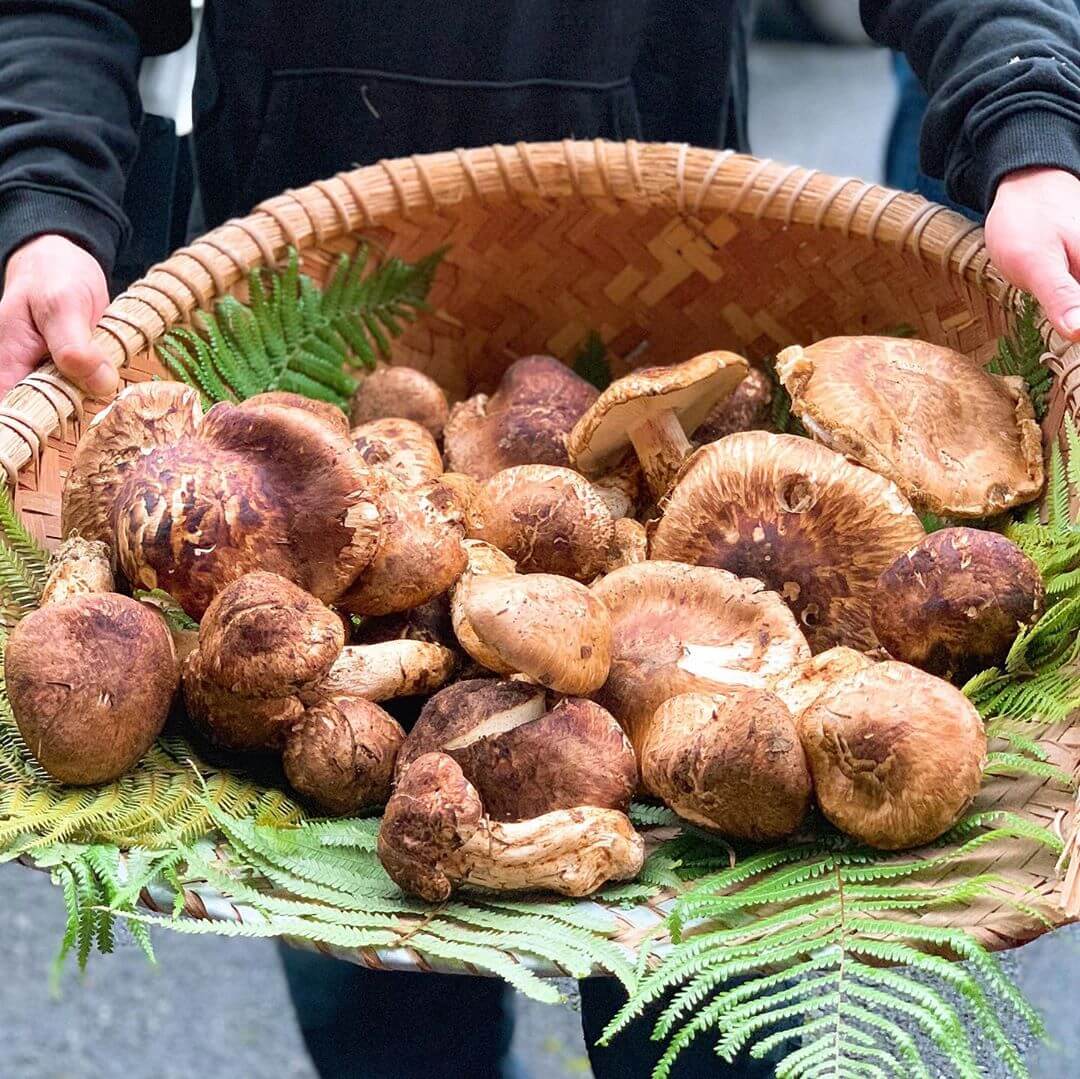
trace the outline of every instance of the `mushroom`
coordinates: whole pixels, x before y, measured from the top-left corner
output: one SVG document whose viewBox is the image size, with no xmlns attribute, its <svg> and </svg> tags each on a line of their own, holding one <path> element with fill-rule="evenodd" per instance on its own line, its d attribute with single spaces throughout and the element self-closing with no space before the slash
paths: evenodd
<svg viewBox="0 0 1080 1079">
<path fill-rule="evenodd" d="M 519 673 L 557 692 L 585 696 L 597 690 L 607 678 L 611 655 L 611 623 L 603 604 L 583 585 L 571 579 L 550 574 L 515 575 L 470 573 L 461 580 L 452 597 L 455 627 L 468 627 L 457 635 L 464 649 L 481 665 L 498 674 Z"/>
<path fill-rule="evenodd" d="M 93 592 L 85 590 L 105 581 L 101 565 L 88 574 L 69 570 L 78 562 L 64 557 L 50 579 L 52 598 L 13 627 L 5 648 L 4 667 L 7 695 L 18 730 L 35 758 L 53 779 L 66 784 L 87 785 L 113 781 L 135 766 L 163 729 L 179 679 L 170 633 L 157 613 L 134 600 L 109 591 Z"/>
<path fill-rule="evenodd" d="M 647 557 L 647 534 L 644 525 L 632 518 L 624 517 L 614 521 L 614 533 L 610 552 L 608 568 L 612 570 L 645 561 Z"/>
<path fill-rule="evenodd" d="M 496 891 L 549 891 L 570 896 L 586 896 L 611 880 L 630 880 L 640 871 L 644 858 L 644 844 L 625 814 L 614 810 L 588 806 L 560 809 L 524 821 L 498 822 L 486 816 L 481 798 L 455 761 L 444 753 L 428 753 L 415 760 L 399 781 L 383 815 L 378 838 L 378 855 L 389 876 L 405 891 L 431 902 L 444 902 L 456 887 L 464 886 Z"/>
<path fill-rule="evenodd" d="M 352 633 L 352 643 L 359 645 L 368 645 L 403 639 L 413 640 L 441 645 L 448 648 L 456 648 L 458 643 L 452 627 L 449 595 L 444 593 L 423 604 L 405 611 L 379 616 L 363 617 Z"/>
<path fill-rule="evenodd" d="M 717 692 L 731 686 L 770 690 L 790 669 L 810 659 L 810 651 L 789 609 L 776 594 L 766 591 L 759 581 L 739 578 L 722 570 L 670 562 L 648 561 L 618 569 L 593 584 L 592 592 L 610 614 L 612 638 L 610 672 L 595 699 L 621 723 L 640 759 L 655 712 L 666 699 L 688 692 Z"/>
<path fill-rule="evenodd" d="M 748 370 L 747 360 L 733 353 L 714 350 L 673 366 L 638 369 L 611 384 L 575 425 L 568 442 L 570 463 L 585 475 L 599 475 L 632 445 L 639 459 L 650 491 L 656 499 L 665 493 L 692 447 L 688 438 L 718 403 L 731 396 Z"/>
<path fill-rule="evenodd" d="M 315 399 L 296 393 L 285 391 L 269 391 L 254 395 L 241 402 L 238 407 L 256 409 L 266 405 L 301 409 L 308 412 L 320 419 L 338 436 L 347 436 L 349 429 L 347 420 L 341 409 L 327 402 Z"/>
<path fill-rule="evenodd" d="M 760 690 L 730 687 L 720 694 L 686 693 L 662 702 L 651 720 L 642 750 L 641 767 L 644 786 L 688 821 L 732 837 L 760 842 L 778 839 L 793 833 L 804 820 L 812 798 L 810 773 L 793 718 L 779 696 Z"/>
<path fill-rule="evenodd" d="M 1042 437 L 1022 378 L 992 375 L 961 353 L 922 341 L 883 337 L 834 337 L 804 348 L 795 345 L 781 352 L 776 363 L 779 378 L 792 397 L 792 409 L 815 438 L 893 481 L 918 509 L 949 517 L 987 517 L 1039 497 L 1043 483 Z"/>
<path fill-rule="evenodd" d="M 490 575 L 512 575 L 517 572 L 513 560 L 491 544 L 478 540 L 466 540 L 464 544 L 468 566 L 450 593 L 450 608 L 452 627 L 457 641 L 470 658 L 484 667 L 483 663 L 477 656 L 488 656 L 488 652 L 471 627 L 459 598 L 464 595 L 463 586 L 475 576 Z"/>
<path fill-rule="evenodd" d="M 955 822 L 980 788 L 987 743 L 983 723 L 971 702 L 951 684 L 903 663 L 888 661 L 873 664 L 844 678 L 823 694 L 798 720 L 799 734 L 809 762 L 819 806 L 827 818 L 841 830 L 874 847 L 891 850 L 921 845 L 936 839 Z"/>
<path fill-rule="evenodd" d="M 374 421 L 389 418 L 399 418 L 413 421 L 421 425 L 437 440 L 442 437 L 449 410 L 446 396 L 436 382 L 418 370 L 404 366 L 392 366 L 380 363 L 367 374 L 359 373 L 359 383 L 351 401 L 350 422 L 354 427 Z"/>
<path fill-rule="evenodd" d="M 381 477 L 364 466 L 348 442 L 311 411 L 274 404 L 236 406 L 221 402 L 202 418 L 194 391 L 173 382 L 147 382 L 129 386 L 93 421 L 76 450 L 63 499 L 63 531 L 113 543 L 121 568 L 133 588 L 162 589 L 176 598 L 190 616 L 200 618 L 216 592 L 251 570 L 262 569 L 282 575 L 324 601 L 338 599 L 373 558 L 380 541 Z"/>
<path fill-rule="evenodd" d="M 734 433 L 751 430 L 774 430 L 772 415 L 773 383 L 768 374 L 759 366 L 750 366 L 746 375 L 729 398 L 716 404 L 695 432 L 693 441 L 697 445 L 703 445 Z"/>
<path fill-rule="evenodd" d="M 53 553 L 49 565 L 50 573 L 39 599 L 40 607 L 77 596 L 110 592 L 115 591 L 115 582 L 111 567 L 109 549 L 105 543 L 95 540 L 86 540 L 79 536 L 73 536 L 60 544 Z"/>
<path fill-rule="evenodd" d="M 736 433 L 699 449 L 686 464 L 661 506 L 662 517 L 650 526 L 649 558 L 720 567 L 744 577 L 757 577 L 789 603 L 816 652 L 840 643 L 867 652 L 877 643 L 870 623 L 870 609 L 877 578 L 886 567 L 925 535 L 921 522 L 901 493 L 886 479 L 805 438 L 761 432 Z"/>
<path fill-rule="evenodd" d="M 317 701 L 328 695 L 348 695 L 374 701 L 381 701 L 430 693 L 444 684 L 454 671 L 456 657 L 450 649 L 437 643 L 400 637 L 394 640 L 370 644 L 345 647 L 322 680 L 312 690 L 301 693 L 301 698 L 308 703 Z"/>
<path fill-rule="evenodd" d="M 526 464 L 568 465 L 566 442 L 570 430 L 597 398 L 597 390 L 552 356 L 529 356 L 516 361 L 504 373 L 497 392 L 490 397 L 480 393 L 453 407 L 444 432 L 444 446 L 447 468 L 484 480 L 503 469 Z"/>
<path fill-rule="evenodd" d="M 798 718 L 831 686 L 849 675 L 872 665 L 876 661 L 865 654 L 844 646 L 835 646 L 813 657 L 805 663 L 786 672 L 772 689 L 787 707 L 792 716 Z"/>
<path fill-rule="evenodd" d="M 351 441 L 365 463 L 372 468 L 382 470 L 407 487 L 417 487 L 442 475 L 443 471 L 441 455 L 435 440 L 426 428 L 412 420 L 397 418 L 386 418 L 367 422 L 354 428 L 350 435 Z"/>
<path fill-rule="evenodd" d="M 444 472 L 439 478 L 443 486 L 447 487 L 453 491 L 461 508 L 466 520 L 468 520 L 472 507 L 475 503 L 480 491 L 480 483 L 470 475 L 458 472 Z"/>
<path fill-rule="evenodd" d="M 453 757 L 480 795 L 487 815 L 496 820 L 522 820 L 555 810 L 587 805 L 627 811 L 637 783 L 637 766 L 633 751 L 617 722 L 599 704 L 580 698 L 564 698 L 552 707 L 544 688 L 522 682 L 491 679 L 472 679 L 443 688 L 426 703 L 398 756 L 396 774 L 399 779 L 421 755 L 438 751 Z"/>
<path fill-rule="evenodd" d="M 1003 662 L 1020 628 L 1032 624 L 1042 614 L 1045 592 L 1039 568 L 1013 543 L 1001 534 L 956 526 L 934 532 L 896 560 L 880 575 L 872 605 L 872 624 L 879 641 L 893 657 L 940 676 L 968 675 Z"/>
</svg>

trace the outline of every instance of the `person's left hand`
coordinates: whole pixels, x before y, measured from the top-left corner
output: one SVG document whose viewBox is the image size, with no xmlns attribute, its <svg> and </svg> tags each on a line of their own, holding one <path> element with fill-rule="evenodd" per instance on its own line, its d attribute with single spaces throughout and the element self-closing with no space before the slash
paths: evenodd
<svg viewBox="0 0 1080 1079">
<path fill-rule="evenodd" d="M 1051 168 L 1028 168 L 1007 175 L 1000 183 L 985 223 L 985 239 L 991 259 L 1011 283 L 1031 293 L 1059 333 L 1070 340 L 1080 339 L 1080 283 L 1076 276 L 1080 271 L 1080 179 L 1065 170 Z"/>
</svg>

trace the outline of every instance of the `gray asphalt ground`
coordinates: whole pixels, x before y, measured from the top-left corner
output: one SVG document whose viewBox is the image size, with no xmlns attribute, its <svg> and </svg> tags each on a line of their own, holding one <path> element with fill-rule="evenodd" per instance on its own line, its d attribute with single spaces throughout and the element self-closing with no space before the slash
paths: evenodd
<svg viewBox="0 0 1080 1079">
<path fill-rule="evenodd" d="M 268 942 L 156 935 L 159 966 L 150 967 L 135 947 L 123 947 L 111 957 L 95 957 L 84 979 L 66 975 L 58 998 L 49 996 L 48 969 L 63 929 L 63 903 L 44 875 L 13 866 L 0 866 L 0 1027 L 0 1079 L 192 1079 L 315 1079 L 295 1023 L 275 951 Z M 752 103 L 751 132 L 756 153 L 845 175 L 878 176 L 893 95 L 886 54 L 868 49 L 758 45 L 751 58 Z M 1031 1000 L 1044 1012 L 1056 1047 L 1031 1049 L 1032 1070 L 1037 1079 L 1080 1078 L 1080 1037 L 1075 1020 L 1080 952 L 1080 931 L 1055 932 L 1006 958 Z M 590 1074 L 575 1012 L 519 1001 L 513 1053 L 522 1079 L 571 1079 Z"/>
</svg>

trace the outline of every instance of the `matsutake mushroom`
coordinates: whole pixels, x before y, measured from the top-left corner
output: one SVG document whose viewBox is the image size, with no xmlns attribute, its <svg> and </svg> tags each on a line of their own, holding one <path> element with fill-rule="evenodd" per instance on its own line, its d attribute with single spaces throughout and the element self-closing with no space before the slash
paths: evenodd
<svg viewBox="0 0 1080 1079">
<path fill-rule="evenodd" d="M 116 590 L 108 546 L 101 541 L 84 539 L 79 536 L 73 536 L 60 544 L 51 556 L 49 565 L 50 573 L 40 597 L 39 604 L 43 606 L 78 596 L 110 592 Z"/>
<path fill-rule="evenodd" d="M 980 788 L 987 743 L 982 720 L 969 700 L 951 684 L 906 664 L 886 660 L 866 667 L 833 684 L 797 721 L 800 737 L 809 762 L 819 806 L 827 818 L 840 829 L 869 845 L 890 850 L 922 845 L 936 839 L 956 821 Z"/>
<path fill-rule="evenodd" d="M 816 652 L 840 643 L 867 652 L 877 644 L 871 624 L 871 603 L 879 573 L 925 535 L 921 522 L 905 498 L 890 481 L 803 437 L 744 431 L 700 448 L 688 461 L 661 506 L 662 516 L 650 526 L 649 558 L 723 568 L 743 577 L 757 578 L 788 601 Z"/>
<path fill-rule="evenodd" d="M 298 408 L 308 412 L 320 419 L 338 436 L 347 436 L 349 428 L 344 413 L 335 405 L 300 394 L 287 391 L 269 391 L 251 396 L 238 404 L 240 408 L 256 409 L 266 405 L 290 408 Z"/>
<path fill-rule="evenodd" d="M 519 821 L 496 821 L 487 815 L 481 797 L 452 756 L 432 751 L 416 759 L 399 780 L 379 826 L 378 855 L 389 876 L 405 891 L 431 902 L 444 902 L 458 886 L 495 891 L 549 891 L 574 897 L 590 894 L 609 881 L 632 879 L 642 869 L 645 844 L 623 812 L 587 805 L 553 811 Z"/>
<path fill-rule="evenodd" d="M 793 716 L 798 718 L 826 691 L 838 681 L 873 664 L 875 660 L 865 654 L 844 646 L 835 646 L 812 657 L 809 661 L 786 672 L 774 685 L 773 690 L 783 701 Z"/>
<path fill-rule="evenodd" d="M 382 470 L 407 487 L 417 487 L 442 475 L 443 471 L 441 454 L 435 440 L 426 428 L 411 420 L 392 417 L 370 421 L 352 429 L 350 439 L 365 464 L 374 469 Z"/>
<path fill-rule="evenodd" d="M 357 373 L 358 385 L 350 404 L 350 422 L 355 427 L 374 421 L 390 418 L 399 418 L 413 421 L 423 426 L 435 440 L 441 439 L 449 412 L 447 400 L 442 388 L 428 376 L 413 368 L 378 363 L 372 371 Z"/>
<path fill-rule="evenodd" d="M 708 352 L 673 366 L 638 369 L 611 384 L 580 419 L 569 436 L 569 458 L 573 467 L 592 477 L 608 470 L 631 445 L 638 457 L 652 496 L 659 499 L 666 491 L 692 448 L 688 438 L 718 403 L 731 396 L 748 371 L 747 360 L 731 352 Z"/>
<path fill-rule="evenodd" d="M 715 406 L 695 432 L 692 441 L 697 445 L 703 445 L 734 433 L 751 430 L 775 430 L 772 411 L 774 391 L 772 379 L 760 366 L 750 366 L 746 375 L 728 399 L 721 401 Z"/>
<path fill-rule="evenodd" d="M 893 481 L 918 509 L 949 517 L 987 517 L 1038 498 L 1044 482 L 1040 431 L 1022 378 L 991 375 L 966 355 L 922 341 L 883 337 L 833 337 L 804 348 L 796 345 L 779 353 L 777 375 L 792 397 L 792 409 L 815 438 Z"/>
</svg>

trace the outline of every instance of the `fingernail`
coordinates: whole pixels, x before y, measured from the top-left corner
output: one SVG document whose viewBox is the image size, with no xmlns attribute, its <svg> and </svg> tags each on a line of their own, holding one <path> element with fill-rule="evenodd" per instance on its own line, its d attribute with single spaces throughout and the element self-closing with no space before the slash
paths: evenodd
<svg viewBox="0 0 1080 1079">
<path fill-rule="evenodd" d="M 1062 325 L 1066 335 L 1072 338 L 1080 336 L 1080 306 L 1069 309 L 1062 315 Z"/>
<path fill-rule="evenodd" d="M 86 378 L 85 385 L 87 392 L 95 397 L 104 397 L 111 396 L 117 389 L 119 378 L 117 371 L 110 363 L 103 362 Z"/>
</svg>

